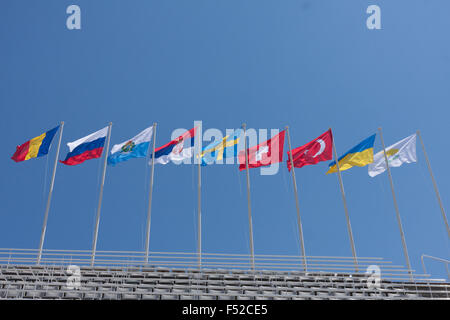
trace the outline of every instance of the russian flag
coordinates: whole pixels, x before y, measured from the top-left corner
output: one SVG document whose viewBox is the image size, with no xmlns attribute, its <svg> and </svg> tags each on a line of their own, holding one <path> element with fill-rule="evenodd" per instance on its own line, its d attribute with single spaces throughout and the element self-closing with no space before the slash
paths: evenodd
<svg viewBox="0 0 450 320">
<path fill-rule="evenodd" d="M 194 138 L 196 131 L 197 126 L 187 131 L 182 135 L 166 144 L 156 149 L 155 150 L 155 163 L 166 164 L 170 161 L 181 161 L 188 158 L 192 157 L 194 153 Z M 185 147 L 185 141 L 187 142 Z M 150 164 L 152 163 L 150 159 Z"/>
<path fill-rule="evenodd" d="M 69 150 L 65 160 L 59 162 L 69 165 L 76 165 L 81 163 L 87 160 L 101 157 L 104 145 L 108 131 L 108 127 L 106 127 L 85 137 L 79 139 L 73 142 L 67 143 Z"/>
</svg>

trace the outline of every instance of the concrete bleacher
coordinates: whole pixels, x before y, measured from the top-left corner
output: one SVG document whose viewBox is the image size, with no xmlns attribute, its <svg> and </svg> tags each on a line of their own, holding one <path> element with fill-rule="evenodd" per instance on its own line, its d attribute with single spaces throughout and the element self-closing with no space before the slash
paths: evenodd
<svg viewBox="0 0 450 320">
<path fill-rule="evenodd" d="M 117 267 L 81 266 L 80 272 L 79 285 L 71 288 L 67 280 L 70 276 L 65 265 L 2 264 L 0 268 L 0 299 L 38 299 L 131 300 L 298 300 L 352 300 L 381 299 L 385 300 L 412 299 L 450 299 L 450 283 L 429 281 L 394 281 L 382 279 L 379 286 L 374 288 L 368 285 L 366 275 L 359 273 L 344 273 L 260 270 L 256 271 L 220 269 L 193 269 L 150 267 Z"/>
</svg>

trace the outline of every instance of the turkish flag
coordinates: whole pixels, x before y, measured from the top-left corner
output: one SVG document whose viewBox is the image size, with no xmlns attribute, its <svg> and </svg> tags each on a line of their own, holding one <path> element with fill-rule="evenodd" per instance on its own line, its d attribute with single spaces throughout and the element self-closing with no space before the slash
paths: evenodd
<svg viewBox="0 0 450 320">
<path fill-rule="evenodd" d="M 294 167 L 299 168 L 308 165 L 317 164 L 318 162 L 330 160 L 332 159 L 332 145 L 333 141 L 332 132 L 330 128 L 329 130 L 324 133 L 312 141 L 304 145 L 299 147 L 292 150 L 293 161 Z M 288 156 L 287 164 L 289 172 L 291 169 L 290 154 L 291 153 L 287 152 Z"/>
<path fill-rule="evenodd" d="M 255 168 L 263 166 L 267 166 L 276 163 L 282 162 L 283 154 L 284 139 L 285 135 L 285 130 L 284 130 L 278 134 L 270 139 L 246 150 L 248 157 L 248 168 Z M 246 168 L 245 155 L 244 151 L 241 151 L 238 156 L 240 166 L 239 167 L 240 171 L 245 170 Z"/>
</svg>

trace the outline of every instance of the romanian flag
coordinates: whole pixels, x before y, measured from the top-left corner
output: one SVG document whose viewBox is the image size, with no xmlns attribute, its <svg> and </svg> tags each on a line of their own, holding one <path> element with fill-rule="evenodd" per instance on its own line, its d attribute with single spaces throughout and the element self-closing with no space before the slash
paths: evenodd
<svg viewBox="0 0 450 320">
<path fill-rule="evenodd" d="M 54 128 L 28 141 L 21 145 L 16 147 L 16 153 L 10 158 L 16 162 L 19 162 L 42 156 L 47 155 L 51 143 L 55 134 L 58 130 L 59 126 Z"/>
<path fill-rule="evenodd" d="M 363 167 L 373 162 L 373 150 L 376 134 L 375 134 L 364 140 L 350 150 L 338 159 L 339 166 L 340 172 L 351 168 L 355 166 Z M 329 164 L 329 169 L 326 174 L 337 172 L 336 160 Z"/>
</svg>

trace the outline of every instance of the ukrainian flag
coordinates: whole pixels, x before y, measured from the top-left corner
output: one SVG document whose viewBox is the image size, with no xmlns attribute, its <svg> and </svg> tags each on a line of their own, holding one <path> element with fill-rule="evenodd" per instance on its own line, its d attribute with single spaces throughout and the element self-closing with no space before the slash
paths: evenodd
<svg viewBox="0 0 450 320">
<path fill-rule="evenodd" d="M 355 166 L 363 167 L 373 162 L 373 150 L 376 134 L 375 134 L 364 140 L 350 150 L 338 159 L 339 166 L 340 172 L 351 168 Z M 336 160 L 329 164 L 329 169 L 326 174 L 337 172 Z"/>
<path fill-rule="evenodd" d="M 233 135 L 228 135 L 221 140 L 213 142 L 203 149 L 201 155 L 202 161 L 201 165 L 205 166 L 221 160 L 228 157 L 233 157 L 237 155 L 237 149 L 240 138 L 243 131 L 240 129 L 234 131 Z"/>
<path fill-rule="evenodd" d="M 59 128 L 58 126 L 26 142 L 21 145 L 16 147 L 16 153 L 10 158 L 16 162 L 19 162 L 46 155 L 48 152 L 51 143 L 55 134 Z"/>
</svg>

